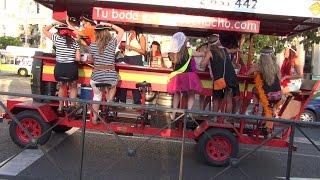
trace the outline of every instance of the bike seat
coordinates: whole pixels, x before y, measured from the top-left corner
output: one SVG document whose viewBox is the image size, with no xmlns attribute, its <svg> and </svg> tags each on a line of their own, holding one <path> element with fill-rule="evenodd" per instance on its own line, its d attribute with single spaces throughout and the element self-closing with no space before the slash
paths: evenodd
<svg viewBox="0 0 320 180">
<path fill-rule="evenodd" d="M 136 83 L 136 88 L 138 88 L 140 90 L 147 90 L 151 87 L 151 83 L 149 83 L 145 81 L 144 81 L 140 83 Z"/>
<path fill-rule="evenodd" d="M 111 86 L 111 84 L 107 83 L 98 83 L 94 85 L 98 88 L 110 88 Z"/>
</svg>

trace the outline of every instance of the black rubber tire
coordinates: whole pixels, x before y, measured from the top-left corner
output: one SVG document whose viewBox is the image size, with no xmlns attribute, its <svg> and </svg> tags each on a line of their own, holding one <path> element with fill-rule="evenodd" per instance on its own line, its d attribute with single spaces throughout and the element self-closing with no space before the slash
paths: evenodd
<svg viewBox="0 0 320 180">
<path fill-rule="evenodd" d="M 52 130 L 56 133 L 64 133 L 70 130 L 72 127 L 70 127 L 62 125 L 59 125 L 55 126 Z"/>
<path fill-rule="evenodd" d="M 45 122 L 38 112 L 29 110 L 26 110 L 21 112 L 16 115 L 17 120 L 20 121 L 24 119 L 25 118 L 31 118 L 35 120 L 36 122 L 40 124 L 41 129 L 41 133 L 42 137 L 39 139 L 38 140 L 38 144 L 42 145 L 44 144 L 50 139 L 52 131 L 48 131 L 44 136 L 43 133 L 47 131 L 51 126 L 49 123 Z M 29 143 L 24 142 L 17 136 L 17 132 L 16 132 L 18 125 L 12 119 L 12 123 L 11 121 L 9 129 L 10 136 L 14 143 L 23 148 L 24 147 Z M 32 149 L 34 149 L 38 147 L 35 145 L 31 145 L 27 148 Z"/>
<path fill-rule="evenodd" d="M 18 75 L 24 77 L 28 76 L 28 71 L 26 70 L 28 69 L 22 68 L 18 70 Z M 22 72 L 23 72 L 23 73 L 22 74 Z"/>
<path fill-rule="evenodd" d="M 236 158 L 238 154 L 239 150 L 239 145 L 237 140 L 235 136 L 230 131 L 226 129 L 222 129 L 212 128 L 203 133 L 200 138 L 198 142 L 198 150 L 200 154 L 201 159 L 207 164 L 211 166 L 216 166 L 221 167 L 228 166 L 230 161 L 230 158 Z M 223 161 L 218 161 L 213 159 L 207 154 L 206 147 L 207 144 L 210 139 L 211 138 L 215 136 L 218 136 L 227 138 L 229 141 L 231 145 L 232 149 L 231 155 L 230 157 Z"/>
</svg>

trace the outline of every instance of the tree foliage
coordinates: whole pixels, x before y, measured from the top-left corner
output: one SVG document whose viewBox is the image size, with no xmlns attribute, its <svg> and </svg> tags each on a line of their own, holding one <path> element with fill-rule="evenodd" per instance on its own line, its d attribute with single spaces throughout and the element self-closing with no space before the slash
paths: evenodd
<svg viewBox="0 0 320 180">
<path fill-rule="evenodd" d="M 1 38 L 0 36 L 0 49 L 4 49 L 8 46 L 21 46 L 23 44 L 20 39 L 21 38 L 10 37 L 6 36 L 2 36 Z"/>
<path fill-rule="evenodd" d="M 305 51 L 306 50 L 307 50 L 313 46 L 313 44 L 319 44 L 320 42 L 320 38 L 318 29 L 312 29 L 314 30 L 304 32 L 298 35 L 299 36 L 303 37 L 303 40 L 300 41 L 300 43 L 303 43 Z"/>
<path fill-rule="evenodd" d="M 255 54 L 258 54 L 263 48 L 267 46 L 271 46 L 275 48 L 275 50 L 277 53 L 282 51 L 284 47 L 284 44 L 285 40 L 280 37 L 268 35 L 254 35 L 253 38 L 254 50 Z M 244 52 L 248 52 L 249 51 L 250 37 L 249 35 L 246 35 L 245 39 L 245 43 L 243 45 L 242 49 Z"/>
</svg>

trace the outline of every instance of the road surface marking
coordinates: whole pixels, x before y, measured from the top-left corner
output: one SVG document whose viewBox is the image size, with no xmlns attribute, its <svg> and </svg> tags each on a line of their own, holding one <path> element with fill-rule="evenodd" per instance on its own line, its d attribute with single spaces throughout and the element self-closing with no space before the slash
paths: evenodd
<svg viewBox="0 0 320 180">
<path fill-rule="evenodd" d="M 6 164 L 1 168 L 0 169 L 0 175 L 4 175 L 15 176 L 28 167 L 43 156 L 44 155 L 41 150 L 37 149 L 26 149 Z M 51 144 L 48 144 L 47 152 L 54 148 L 54 147 L 58 145 L 69 136 L 76 132 L 79 128 L 73 128 L 67 132 L 64 136 L 53 136 L 51 141 L 47 142 Z M 1 164 L 5 163 L 7 161 L 4 161 L 0 163 Z"/>
<path fill-rule="evenodd" d="M 290 180 L 320 180 L 320 178 L 304 178 L 294 177 L 290 177 Z M 276 177 L 279 179 L 287 179 L 284 177 Z"/>
<path fill-rule="evenodd" d="M 312 144 L 307 138 L 303 137 L 296 137 L 294 138 L 295 142 L 307 144 Z M 314 143 L 319 146 L 320 145 L 320 141 L 314 140 L 313 141 Z"/>
</svg>

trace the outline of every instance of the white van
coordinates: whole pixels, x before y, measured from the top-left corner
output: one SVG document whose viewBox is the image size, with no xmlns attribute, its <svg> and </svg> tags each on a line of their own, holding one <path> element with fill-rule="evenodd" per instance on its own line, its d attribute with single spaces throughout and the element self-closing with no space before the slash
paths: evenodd
<svg viewBox="0 0 320 180">
<path fill-rule="evenodd" d="M 32 64 L 33 60 L 32 55 L 33 57 L 36 51 L 42 51 L 39 49 L 35 48 L 31 48 L 12 46 L 7 46 L 7 48 L 6 49 L 1 51 L 0 72 L 11 73 L 18 74 L 21 76 L 26 76 L 30 75 L 32 66 Z"/>
</svg>

